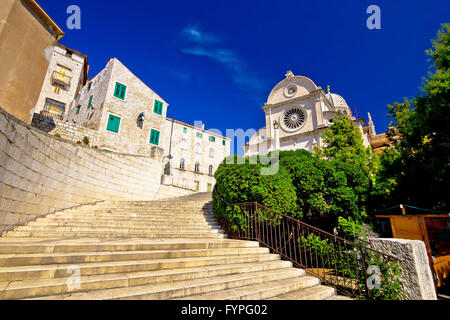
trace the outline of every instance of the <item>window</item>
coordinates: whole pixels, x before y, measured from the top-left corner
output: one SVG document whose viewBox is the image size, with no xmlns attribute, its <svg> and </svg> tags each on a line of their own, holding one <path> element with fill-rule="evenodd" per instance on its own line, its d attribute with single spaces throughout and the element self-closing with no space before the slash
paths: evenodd
<svg viewBox="0 0 450 320">
<path fill-rule="evenodd" d="M 196 162 L 195 164 L 194 171 L 196 172 L 200 172 L 200 166 L 199 162 Z"/>
<path fill-rule="evenodd" d="M 203 134 L 199 132 L 196 132 L 196 137 L 198 138 L 202 138 L 203 136 Z"/>
<path fill-rule="evenodd" d="M 213 165 L 209 165 L 209 172 L 208 170 L 209 175 L 213 175 Z"/>
<path fill-rule="evenodd" d="M 183 170 L 185 169 L 185 160 L 183 159 L 180 160 L 180 164 L 179 168 Z"/>
<path fill-rule="evenodd" d="M 195 146 L 195 152 L 198 153 L 202 153 L 202 149 L 200 143 L 196 143 Z"/>
<path fill-rule="evenodd" d="M 89 83 L 87 88 L 87 92 L 89 92 L 91 88 L 91 84 L 93 83 Z"/>
<path fill-rule="evenodd" d="M 182 139 L 181 142 L 181 148 L 183 149 L 187 149 L 187 140 L 186 139 Z"/>
<path fill-rule="evenodd" d="M 114 93 L 114 96 L 120 99 L 125 100 L 125 97 L 127 86 L 124 85 L 118 82 L 116 82 Z"/>
<path fill-rule="evenodd" d="M 160 132 L 158 130 L 152 129 L 151 128 L 150 138 L 149 142 L 152 144 L 157 145 L 159 144 L 159 140 Z"/>
<path fill-rule="evenodd" d="M 211 147 L 209 150 L 209 157 L 213 158 L 214 156 L 214 151 Z"/>
<path fill-rule="evenodd" d="M 65 112 L 65 108 L 66 104 L 63 103 L 49 98 L 46 98 L 45 104 L 44 107 L 44 111 L 54 115 L 63 116 Z"/>
<path fill-rule="evenodd" d="M 215 142 L 215 137 L 213 136 L 209 136 L 209 141 L 214 142 Z"/>
<path fill-rule="evenodd" d="M 57 86 L 54 86 L 54 93 L 56 94 L 60 94 L 61 90 L 61 88 Z"/>
<path fill-rule="evenodd" d="M 120 117 L 109 114 L 107 126 L 106 130 L 116 133 L 120 132 L 119 131 L 119 130 L 121 119 Z"/>
<path fill-rule="evenodd" d="M 155 99 L 153 112 L 157 114 L 162 115 L 163 107 L 163 103 Z"/>
<path fill-rule="evenodd" d="M 88 108 L 92 108 L 94 106 L 92 104 L 93 96 L 90 96 L 88 106 Z"/>
<path fill-rule="evenodd" d="M 183 133 L 186 134 L 187 133 L 187 129 L 185 126 L 183 129 Z"/>
<path fill-rule="evenodd" d="M 81 109 L 81 106 L 80 105 L 76 107 L 76 114 L 79 114 Z"/>
<path fill-rule="evenodd" d="M 222 143 L 223 146 L 227 145 L 226 144 L 226 140 L 223 140 Z"/>
</svg>

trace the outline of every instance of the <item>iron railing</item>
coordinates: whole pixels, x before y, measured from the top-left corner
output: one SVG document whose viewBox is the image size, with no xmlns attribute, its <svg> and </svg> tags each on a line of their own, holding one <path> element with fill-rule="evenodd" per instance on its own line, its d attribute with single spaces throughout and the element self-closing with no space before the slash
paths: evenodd
<svg viewBox="0 0 450 320">
<path fill-rule="evenodd" d="M 283 258 L 292 262 L 294 266 L 305 269 L 307 274 L 318 277 L 325 283 L 334 287 L 342 294 L 360 299 L 374 299 L 376 294 L 373 289 L 378 290 L 377 283 L 384 276 L 375 274 L 380 271 L 380 265 L 399 260 L 389 255 L 369 248 L 369 244 L 363 242 L 359 243 L 353 242 L 322 230 L 296 219 L 279 213 L 256 202 L 251 202 L 230 204 L 224 201 L 214 188 L 214 192 L 225 207 L 229 208 L 233 221 L 223 216 L 218 218 L 218 222 L 230 238 L 258 241 L 261 245 L 269 248 L 273 253 L 277 253 Z"/>
<path fill-rule="evenodd" d="M 62 113 L 57 113 L 46 110 L 43 110 L 40 112 L 43 116 L 52 118 L 58 120 L 62 121 L 64 117 L 64 114 Z"/>
</svg>

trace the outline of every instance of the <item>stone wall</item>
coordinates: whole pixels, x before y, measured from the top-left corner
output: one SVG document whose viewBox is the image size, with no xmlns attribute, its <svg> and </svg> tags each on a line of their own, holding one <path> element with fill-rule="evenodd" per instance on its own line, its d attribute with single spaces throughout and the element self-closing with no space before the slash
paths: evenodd
<svg viewBox="0 0 450 320">
<path fill-rule="evenodd" d="M 93 130 L 85 127 L 68 122 L 62 121 L 37 113 L 35 113 L 33 117 L 31 125 L 52 135 L 55 135 L 66 140 L 76 143 L 78 142 L 82 142 L 84 137 L 88 137 L 89 141 L 89 145 L 94 146 L 98 146 L 98 136 L 99 134 L 97 130 Z"/>
<path fill-rule="evenodd" d="M 52 212 L 66 208 L 100 200 L 149 200 L 186 194 L 190 191 L 166 186 L 160 187 L 162 171 L 161 161 L 162 151 L 156 152 L 150 157 L 122 154 L 99 150 L 66 141 L 36 129 L 15 118 L 0 108 L 0 233 Z"/>
<path fill-rule="evenodd" d="M 400 277 L 403 287 L 405 295 L 407 300 L 436 300 L 437 298 L 433 279 L 430 267 L 425 245 L 423 241 L 415 240 L 411 240 L 392 238 L 371 238 L 369 241 L 372 249 L 397 257 L 401 262 L 401 267 L 403 272 Z"/>
</svg>

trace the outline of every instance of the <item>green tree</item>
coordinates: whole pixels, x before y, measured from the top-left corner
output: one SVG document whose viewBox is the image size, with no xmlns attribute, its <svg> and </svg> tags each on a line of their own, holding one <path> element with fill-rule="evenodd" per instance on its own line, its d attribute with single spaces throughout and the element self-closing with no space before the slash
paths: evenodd
<svg viewBox="0 0 450 320">
<path fill-rule="evenodd" d="M 363 218 L 366 216 L 366 208 L 369 200 L 368 197 L 376 182 L 376 173 L 378 169 L 378 159 L 372 152 L 370 147 L 365 147 L 364 144 L 361 130 L 354 125 L 350 117 L 339 112 L 333 120 L 333 125 L 326 131 L 322 134 L 324 145 L 320 148 L 316 148 L 315 151 L 319 157 L 335 162 L 335 165 L 340 171 L 345 173 L 347 180 L 347 186 L 353 189 L 357 197 L 356 203 L 357 209 Z"/>
<path fill-rule="evenodd" d="M 376 195 L 379 199 L 383 198 L 384 206 L 402 203 L 440 210 L 449 210 L 448 194 L 450 177 L 449 171 L 450 145 L 450 73 L 449 69 L 450 61 L 450 24 L 444 24 L 432 41 L 432 48 L 426 51 L 430 57 L 431 69 L 423 83 L 423 93 L 411 99 L 406 99 L 401 103 L 396 102 L 388 106 L 389 112 L 388 117 L 393 118 L 387 135 L 394 143 L 395 149 L 387 152 L 382 156 L 379 183 L 384 188 L 379 189 Z"/>
</svg>

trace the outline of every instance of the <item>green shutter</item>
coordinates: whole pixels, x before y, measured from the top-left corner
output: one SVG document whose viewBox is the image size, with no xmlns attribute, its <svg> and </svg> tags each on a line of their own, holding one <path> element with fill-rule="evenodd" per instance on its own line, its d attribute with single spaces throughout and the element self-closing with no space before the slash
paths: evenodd
<svg viewBox="0 0 450 320">
<path fill-rule="evenodd" d="M 126 90 L 127 88 L 126 86 L 118 82 L 116 82 L 114 93 L 114 96 L 123 100 L 125 99 Z"/>
<path fill-rule="evenodd" d="M 209 141 L 214 142 L 215 142 L 215 137 L 211 136 L 209 137 Z"/>
<path fill-rule="evenodd" d="M 187 128 L 185 126 L 183 129 L 183 133 L 187 133 Z"/>
<path fill-rule="evenodd" d="M 155 99 L 153 112 L 157 114 L 162 115 L 163 107 L 163 103 Z"/>
<path fill-rule="evenodd" d="M 151 128 L 150 139 L 150 143 L 152 144 L 159 145 L 159 140 L 160 132 L 156 130 L 152 129 Z"/>
<path fill-rule="evenodd" d="M 113 132 L 118 133 L 119 131 L 119 129 L 121 118 L 110 114 L 108 118 L 107 130 Z"/>
<path fill-rule="evenodd" d="M 92 105 L 93 96 L 90 96 L 88 106 L 89 109 L 90 107 L 91 109 Z"/>
<path fill-rule="evenodd" d="M 224 139 L 222 142 L 223 146 L 227 145 L 226 144 L 226 141 Z"/>
<path fill-rule="evenodd" d="M 80 112 L 81 106 L 78 106 L 76 109 L 76 114 L 79 114 Z"/>
</svg>

